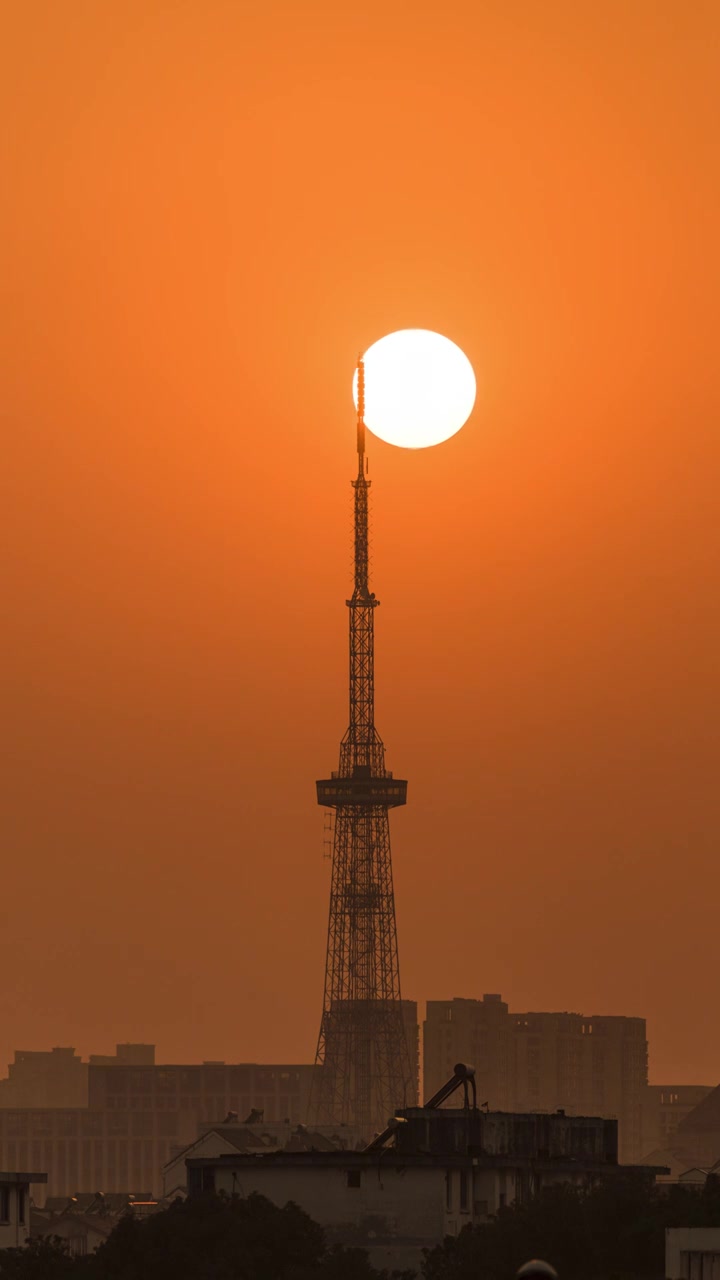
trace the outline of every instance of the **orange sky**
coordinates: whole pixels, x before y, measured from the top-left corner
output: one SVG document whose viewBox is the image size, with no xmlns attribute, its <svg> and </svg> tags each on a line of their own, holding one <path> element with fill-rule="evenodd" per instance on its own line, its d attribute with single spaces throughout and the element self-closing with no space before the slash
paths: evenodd
<svg viewBox="0 0 720 1280">
<path fill-rule="evenodd" d="M 310 1060 L 319 1026 L 329 883 L 313 781 L 334 767 L 347 718 L 346 641 L 354 435 L 350 383 L 357 350 L 397 327 L 435 327 L 463 346 L 479 375 L 478 407 L 465 430 L 441 448 L 410 454 L 371 440 L 378 721 L 392 770 L 410 780 L 408 808 L 392 817 L 403 992 L 418 1000 L 501 991 L 514 1007 L 647 1016 L 653 1080 L 720 1080 L 716 992 L 719 671 L 718 544 L 719 16 L 714 0 L 606 0 L 601 6 L 560 0 L 366 0 L 360 5 L 290 0 L 23 0 L 4 14 L 0 308 L 3 552 L 0 970 L 0 1067 L 16 1047 L 108 1052 L 117 1040 L 156 1040 L 162 1059 Z"/>
</svg>

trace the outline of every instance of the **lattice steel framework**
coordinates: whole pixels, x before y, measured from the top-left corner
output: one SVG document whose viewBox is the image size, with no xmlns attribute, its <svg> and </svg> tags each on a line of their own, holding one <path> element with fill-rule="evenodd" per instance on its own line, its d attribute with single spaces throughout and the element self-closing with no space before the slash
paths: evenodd
<svg viewBox="0 0 720 1280">
<path fill-rule="evenodd" d="M 369 481 L 366 474 L 364 409 L 364 368 L 361 356 L 358 365 L 357 479 L 353 481 L 355 574 L 353 595 L 349 601 L 350 723 L 341 743 L 339 771 L 317 783 L 318 803 L 335 810 L 335 820 L 324 1000 L 310 1110 L 313 1123 L 345 1124 L 367 1136 L 384 1127 L 397 1107 L 415 1102 L 415 1084 L 402 1011 L 388 813 L 389 809 L 406 803 L 407 781 L 395 779 L 385 767 L 384 746 L 374 724 L 374 612 L 379 603 L 369 586 Z"/>
</svg>

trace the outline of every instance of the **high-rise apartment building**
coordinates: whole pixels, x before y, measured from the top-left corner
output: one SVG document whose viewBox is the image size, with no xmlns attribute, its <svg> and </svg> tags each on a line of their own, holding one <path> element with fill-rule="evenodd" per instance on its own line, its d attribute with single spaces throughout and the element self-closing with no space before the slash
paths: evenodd
<svg viewBox="0 0 720 1280">
<path fill-rule="evenodd" d="M 498 995 L 487 995 L 481 1000 L 463 999 L 429 1002 L 424 1032 L 425 1094 L 432 1092 L 449 1076 L 456 1061 L 469 1061 L 475 1066 L 479 1103 L 487 1102 L 490 1109 L 533 1112 L 563 1110 L 570 1114 L 597 1115 L 619 1119 L 619 1155 L 623 1163 L 633 1163 L 642 1157 L 642 1104 L 647 1083 L 647 1045 L 644 1019 L 619 1016 L 585 1016 L 573 1013 L 512 1013 Z"/>
<path fill-rule="evenodd" d="M 411 1106 L 418 1104 L 419 1092 L 420 1062 L 420 1042 L 418 1016 L 418 1007 L 415 1001 L 403 999 L 400 1001 L 402 1021 L 407 1042 L 411 1072 L 411 1076 L 406 1095 L 408 1099 L 407 1103 L 402 1104 L 398 1101 L 397 1108 L 402 1105 Z"/>
<path fill-rule="evenodd" d="M 619 1125 L 619 1153 L 621 1162 L 633 1163 L 642 1157 L 642 1103 L 647 1080 L 647 1047 L 645 1019 L 620 1016 L 586 1016 L 568 1013 L 526 1013 L 511 1015 L 513 1050 L 512 1068 L 514 1105 L 520 1110 L 563 1108 L 571 1114 L 587 1114 L 618 1118 Z"/>
<path fill-rule="evenodd" d="M 423 1029 L 423 1093 L 426 1100 L 451 1077 L 456 1063 L 462 1061 L 475 1066 L 478 1102 L 496 1110 L 512 1110 L 510 1083 L 510 1064 L 511 1042 L 508 1006 L 499 995 L 485 994 L 482 1000 L 458 998 L 448 1001 L 428 1001 L 426 1019 Z"/>
</svg>

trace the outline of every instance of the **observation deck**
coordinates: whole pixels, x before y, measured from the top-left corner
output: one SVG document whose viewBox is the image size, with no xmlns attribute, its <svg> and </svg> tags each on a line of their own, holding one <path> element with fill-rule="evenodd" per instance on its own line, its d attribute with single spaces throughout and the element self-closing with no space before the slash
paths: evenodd
<svg viewBox="0 0 720 1280">
<path fill-rule="evenodd" d="M 390 771 L 382 776 L 372 776 L 370 766 L 356 765 L 351 776 L 342 776 L 334 772 L 329 779 L 318 780 L 316 784 L 318 805 L 328 808 L 347 806 L 365 807 L 380 806 L 388 809 L 405 805 L 407 796 L 407 780 L 395 779 Z"/>
</svg>

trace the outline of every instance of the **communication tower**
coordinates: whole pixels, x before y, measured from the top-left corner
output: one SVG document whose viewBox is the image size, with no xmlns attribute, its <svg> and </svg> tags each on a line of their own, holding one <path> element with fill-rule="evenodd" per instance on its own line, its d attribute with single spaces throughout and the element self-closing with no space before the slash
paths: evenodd
<svg viewBox="0 0 720 1280">
<path fill-rule="evenodd" d="M 384 1128 L 397 1107 L 414 1104 L 416 1089 L 402 1010 L 389 826 L 389 809 L 406 804 L 407 781 L 397 779 L 385 768 L 384 747 L 374 722 L 374 613 L 379 603 L 369 585 L 369 487 L 365 449 L 364 396 L 364 361 L 358 361 L 357 477 L 354 481 L 354 591 L 349 601 L 349 726 L 341 742 L 339 770 L 316 784 L 318 804 L 335 812 L 324 1000 L 309 1115 L 315 1124 L 346 1124 L 363 1136 Z"/>
</svg>

